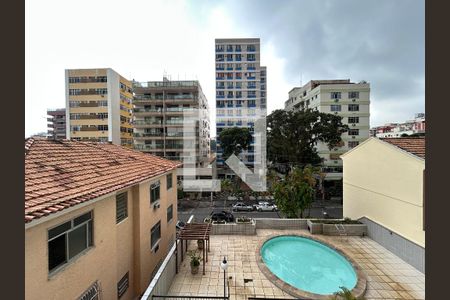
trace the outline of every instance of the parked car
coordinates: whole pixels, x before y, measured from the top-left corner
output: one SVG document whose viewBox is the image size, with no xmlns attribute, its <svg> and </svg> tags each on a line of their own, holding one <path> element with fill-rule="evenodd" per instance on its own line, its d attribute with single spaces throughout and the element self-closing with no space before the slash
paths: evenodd
<svg viewBox="0 0 450 300">
<path fill-rule="evenodd" d="M 277 206 L 275 204 L 271 204 L 267 202 L 258 202 L 260 203 L 256 206 L 256 210 L 260 212 L 265 211 L 275 211 L 277 210 Z"/>
<path fill-rule="evenodd" d="M 180 230 L 184 228 L 185 227 L 185 223 L 181 221 L 178 221 L 176 224 L 176 230 Z"/>
<path fill-rule="evenodd" d="M 211 220 L 214 221 L 219 221 L 234 222 L 235 218 L 233 214 L 229 212 L 225 211 L 213 211 L 210 215 Z"/>
<path fill-rule="evenodd" d="M 235 211 L 251 211 L 253 210 L 253 206 L 244 204 L 245 203 L 239 202 L 233 205 L 232 206 L 232 210 Z"/>
</svg>

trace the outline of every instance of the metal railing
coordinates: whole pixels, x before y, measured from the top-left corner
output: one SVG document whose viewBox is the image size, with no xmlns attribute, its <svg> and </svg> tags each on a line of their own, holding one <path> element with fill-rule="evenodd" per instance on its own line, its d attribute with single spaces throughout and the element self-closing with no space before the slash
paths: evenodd
<svg viewBox="0 0 450 300">
<path fill-rule="evenodd" d="M 193 300 L 208 300 L 212 299 L 216 300 L 220 299 L 224 299 L 228 300 L 229 299 L 228 295 L 227 297 L 215 296 L 165 296 L 153 295 L 152 298 L 152 300 L 187 300 L 185 299 Z"/>
</svg>

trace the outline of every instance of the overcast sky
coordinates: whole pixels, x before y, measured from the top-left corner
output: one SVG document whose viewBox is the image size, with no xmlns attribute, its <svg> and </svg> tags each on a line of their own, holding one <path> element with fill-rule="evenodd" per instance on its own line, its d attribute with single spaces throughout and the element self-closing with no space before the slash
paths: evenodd
<svg viewBox="0 0 450 300">
<path fill-rule="evenodd" d="M 46 108 L 62 108 L 65 104 L 64 70 L 72 68 L 99 68 L 110 67 L 126 78 L 141 81 L 161 80 L 165 72 L 174 80 L 198 79 L 209 102 L 211 113 L 211 124 L 215 122 L 215 76 L 214 38 L 257 37 L 261 39 L 261 64 L 267 66 L 268 111 L 283 108 L 290 89 L 312 79 L 350 79 L 355 82 L 366 80 L 371 84 L 371 126 L 410 119 L 418 112 L 425 112 L 425 54 L 424 1 L 414 0 L 234 0 L 223 1 L 185 0 L 88 0 L 66 1 L 54 0 L 26 1 L 26 136 L 47 130 Z M 215 125 L 211 135 L 215 136 Z"/>
</svg>

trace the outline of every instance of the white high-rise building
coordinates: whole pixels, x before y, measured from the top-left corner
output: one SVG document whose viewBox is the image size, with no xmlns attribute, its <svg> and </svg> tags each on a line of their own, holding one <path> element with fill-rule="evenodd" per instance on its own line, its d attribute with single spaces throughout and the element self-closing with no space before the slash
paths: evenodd
<svg viewBox="0 0 450 300">
<path fill-rule="evenodd" d="M 342 179 L 342 161 L 339 156 L 358 145 L 369 137 L 370 97 L 370 84 L 364 81 L 357 83 L 350 82 L 350 79 L 342 80 L 312 80 L 303 86 L 293 88 L 289 93 L 289 98 L 285 103 L 285 110 L 291 111 L 309 108 L 316 109 L 320 112 L 336 114 L 343 117 L 342 123 L 349 125 L 350 130 L 341 136 L 343 142 L 340 146 L 330 150 L 327 145 L 321 142 L 317 143 L 317 150 L 319 155 L 323 160 L 323 170 L 326 174 L 325 180 L 337 180 Z"/>
<path fill-rule="evenodd" d="M 216 97 L 216 118 L 217 138 L 224 128 L 237 127 L 248 127 L 254 135 L 255 121 L 261 117 L 265 117 L 267 113 L 266 76 L 266 67 L 260 66 L 260 38 L 238 38 L 234 39 L 215 39 Z M 217 139 L 217 163 L 219 179 L 229 175 L 233 175 L 231 171 L 224 167 L 224 161 L 222 157 L 222 150 L 220 146 L 220 139 Z M 241 159 L 250 168 L 254 166 L 255 158 L 255 150 L 259 152 L 260 147 L 255 147 L 254 138 L 252 144 L 247 151 L 241 152 Z"/>
</svg>

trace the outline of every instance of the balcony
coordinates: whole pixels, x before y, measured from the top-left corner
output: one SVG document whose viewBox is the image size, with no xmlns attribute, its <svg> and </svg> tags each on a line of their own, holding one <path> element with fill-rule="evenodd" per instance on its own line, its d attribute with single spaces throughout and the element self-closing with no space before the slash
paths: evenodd
<svg viewBox="0 0 450 300">
<path fill-rule="evenodd" d="M 254 85 L 250 85 L 249 84 L 248 89 L 256 89 L 256 86 Z"/>
<path fill-rule="evenodd" d="M 222 99 L 225 98 L 225 95 L 216 95 L 217 100 L 218 99 Z"/>
<path fill-rule="evenodd" d="M 217 127 L 221 126 L 225 126 L 225 122 L 217 122 L 216 125 Z"/>
<path fill-rule="evenodd" d="M 229 94 L 228 93 L 227 98 L 233 98 L 233 94 Z"/>
<path fill-rule="evenodd" d="M 227 56 L 226 61 L 233 61 L 233 58 L 228 58 Z"/>
<path fill-rule="evenodd" d="M 256 61 L 256 58 L 247 58 L 247 61 Z"/>
<path fill-rule="evenodd" d="M 247 67 L 247 70 L 256 70 L 256 68 L 254 67 Z"/>
<path fill-rule="evenodd" d="M 242 70 L 242 67 L 236 67 L 235 70 Z"/>
<path fill-rule="evenodd" d="M 133 122 L 133 124 L 139 126 L 156 125 L 162 126 L 162 120 L 153 121 L 141 120 L 137 120 Z"/>
<path fill-rule="evenodd" d="M 224 52 L 224 48 L 216 48 L 216 52 Z"/>
<path fill-rule="evenodd" d="M 140 138 L 155 137 L 161 137 L 163 136 L 163 132 L 156 132 L 154 133 L 135 133 L 132 135 L 136 138 Z"/>
<path fill-rule="evenodd" d="M 216 86 L 216 89 L 225 89 L 225 86 Z"/>
<path fill-rule="evenodd" d="M 227 70 L 232 71 L 233 69 L 233 67 L 227 67 Z"/>
<path fill-rule="evenodd" d="M 236 57 L 235 60 L 236 61 L 240 61 L 243 60 L 239 57 Z"/>
<path fill-rule="evenodd" d="M 183 125 L 183 120 L 176 119 L 174 120 L 166 120 L 166 123 L 164 124 L 169 125 Z"/>
<path fill-rule="evenodd" d="M 226 78 L 224 77 L 216 77 L 216 80 L 223 80 Z"/>
<path fill-rule="evenodd" d="M 251 98 L 256 98 L 256 95 L 252 95 L 250 94 L 246 97 Z"/>
<path fill-rule="evenodd" d="M 247 107 L 251 108 L 256 107 L 256 104 L 252 104 L 248 103 Z"/>
<path fill-rule="evenodd" d="M 146 144 L 135 144 L 134 147 L 134 149 L 142 151 L 149 150 L 160 150 L 162 151 L 164 147 L 162 144 L 158 144 L 154 145 L 150 144 L 144 145 Z"/>
<path fill-rule="evenodd" d="M 224 70 L 226 68 L 222 67 L 216 67 L 216 70 Z"/>
<path fill-rule="evenodd" d="M 250 80 L 254 80 L 257 78 L 253 76 L 247 76 L 247 79 Z"/>
<path fill-rule="evenodd" d="M 233 77 L 227 77 L 227 80 L 233 80 Z"/>
<path fill-rule="evenodd" d="M 142 113 L 146 112 L 153 113 L 161 113 L 163 112 L 162 108 L 160 109 L 154 109 L 138 108 L 134 108 L 133 111 L 135 113 Z"/>
</svg>

